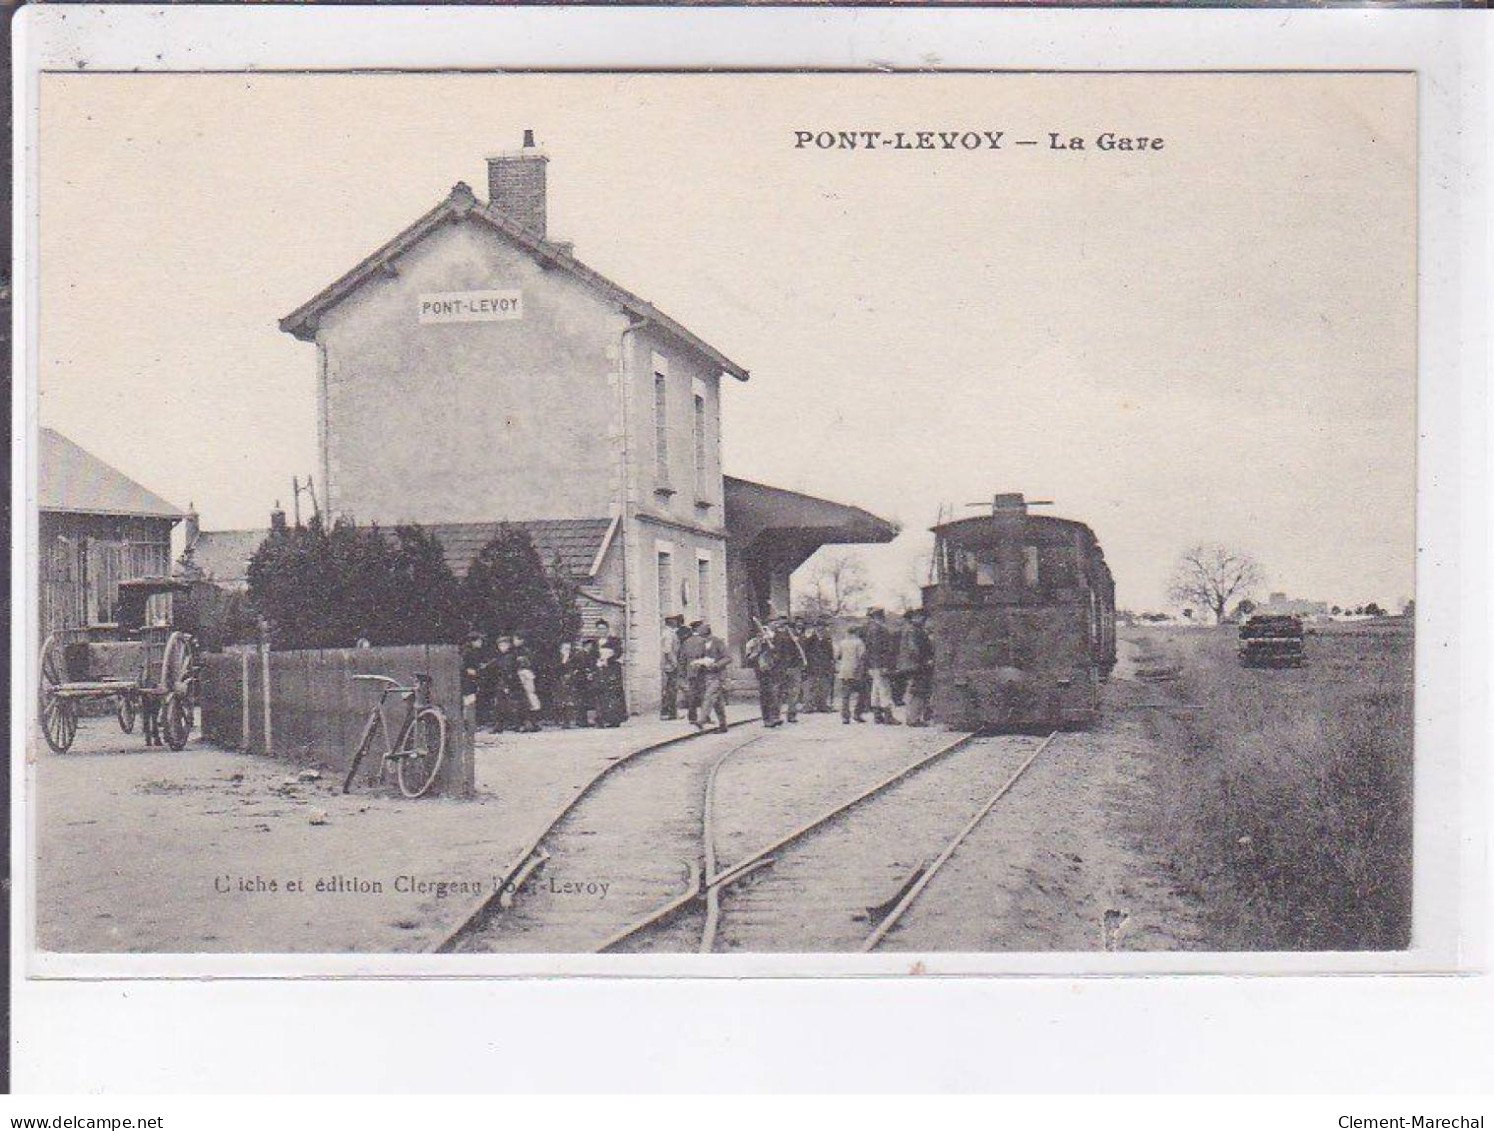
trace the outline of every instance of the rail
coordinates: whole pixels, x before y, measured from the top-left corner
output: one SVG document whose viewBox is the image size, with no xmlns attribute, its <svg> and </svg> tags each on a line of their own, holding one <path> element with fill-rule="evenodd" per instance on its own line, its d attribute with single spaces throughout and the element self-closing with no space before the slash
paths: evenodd
<svg viewBox="0 0 1494 1131">
<path fill-rule="evenodd" d="M 867 937 L 862 947 L 863 952 L 874 950 L 885 938 L 958 848 L 1044 751 L 1053 743 L 1059 732 L 1055 731 L 1049 735 L 1023 762 L 1018 768 L 983 805 L 906 891 L 891 910 Z"/>
<path fill-rule="evenodd" d="M 614 771 L 646 755 L 718 732 L 707 730 L 688 732 L 626 752 L 603 766 L 563 803 L 537 834 L 515 858 L 502 875 L 495 880 L 493 891 L 483 896 L 454 929 L 446 934 L 431 950 L 435 953 L 450 953 L 463 938 L 480 928 L 496 909 L 507 905 L 503 901 L 504 893 L 517 886 L 516 879 L 522 872 L 531 872 L 539 865 L 531 862 L 545 841 L 563 820 Z M 728 731 L 759 720 L 755 717 L 727 723 Z"/>
</svg>

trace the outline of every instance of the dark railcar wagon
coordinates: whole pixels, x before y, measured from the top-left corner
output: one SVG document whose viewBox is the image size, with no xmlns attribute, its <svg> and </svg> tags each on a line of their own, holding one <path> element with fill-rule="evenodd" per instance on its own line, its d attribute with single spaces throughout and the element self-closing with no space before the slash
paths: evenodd
<svg viewBox="0 0 1494 1131">
<path fill-rule="evenodd" d="M 1076 521 L 1028 514 L 1028 504 L 1021 494 L 997 495 L 990 514 L 935 526 L 934 583 L 924 589 L 924 604 L 935 646 L 935 681 L 932 709 L 936 721 L 960 729 L 984 728 L 1014 730 L 1089 726 L 1099 718 L 1099 685 L 1115 666 L 1115 583 L 1091 528 Z"/>
</svg>

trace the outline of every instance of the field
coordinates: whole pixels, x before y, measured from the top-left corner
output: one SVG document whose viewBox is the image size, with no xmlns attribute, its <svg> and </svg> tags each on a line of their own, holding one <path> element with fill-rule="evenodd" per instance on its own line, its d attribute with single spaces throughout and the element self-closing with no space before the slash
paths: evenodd
<svg viewBox="0 0 1494 1131">
<path fill-rule="evenodd" d="M 1171 709 L 1146 708 L 1146 728 L 1163 751 L 1157 777 L 1160 801 L 1141 833 L 1162 851 L 1176 879 L 1209 907 L 1211 943 L 1221 949 L 1352 950 L 1405 948 L 1410 942 L 1412 853 L 1413 629 L 1397 619 L 1323 627 L 1307 639 L 1308 666 L 1295 670 L 1244 669 L 1237 664 L 1234 629 L 1128 628 L 1121 635 L 1136 646 L 1136 677 L 1149 686 L 1148 704 L 1171 704 Z"/>
</svg>

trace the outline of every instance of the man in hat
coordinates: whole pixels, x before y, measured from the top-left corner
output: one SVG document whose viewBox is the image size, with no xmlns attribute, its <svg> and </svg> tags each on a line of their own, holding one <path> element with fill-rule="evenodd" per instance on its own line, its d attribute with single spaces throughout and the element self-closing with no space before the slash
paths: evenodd
<svg viewBox="0 0 1494 1131">
<path fill-rule="evenodd" d="M 834 648 L 827 621 L 821 617 L 809 622 L 802 640 L 807 659 L 806 676 L 806 711 L 813 713 L 830 712 L 835 674 Z"/>
<path fill-rule="evenodd" d="M 678 670 L 679 692 L 686 710 L 688 721 L 693 724 L 697 722 L 699 702 L 700 685 L 690 667 L 691 661 L 700 656 L 686 656 L 696 638 L 703 621 L 696 619 L 686 625 L 682 623 L 676 629 L 679 653 Z"/>
<path fill-rule="evenodd" d="M 894 715 L 890 678 L 896 662 L 894 637 L 886 624 L 885 611 L 879 607 L 868 609 L 868 619 L 864 632 L 866 651 L 865 663 L 870 687 L 870 701 L 874 722 L 886 725 L 900 725 Z"/>
<path fill-rule="evenodd" d="M 933 677 L 933 646 L 926 629 L 926 618 L 922 610 L 912 610 L 904 614 L 905 625 L 898 638 L 896 671 L 899 677 L 905 681 L 906 725 L 920 727 L 928 726 L 928 709 Z"/>
<path fill-rule="evenodd" d="M 496 639 L 496 652 L 489 666 L 493 704 L 491 733 L 500 733 L 518 725 L 521 717 L 516 704 L 516 695 L 523 694 L 519 689 L 517 657 L 514 652 L 512 636 L 505 634 Z"/>
<path fill-rule="evenodd" d="M 462 685 L 464 704 L 469 703 L 474 707 L 473 721 L 478 725 L 490 725 L 492 713 L 491 683 L 487 670 L 489 657 L 487 645 L 482 634 L 474 631 L 467 635 L 461 652 L 462 672 Z"/>
<path fill-rule="evenodd" d="M 778 664 L 779 652 L 775 622 L 764 623 L 755 621 L 757 631 L 748 640 L 744 649 L 745 665 L 755 673 L 759 687 L 760 713 L 765 726 L 771 728 L 780 725 L 779 672 Z"/>
<path fill-rule="evenodd" d="M 778 640 L 781 702 L 788 722 L 796 724 L 803 700 L 804 679 L 807 666 L 807 655 L 802 640 L 805 625 L 802 619 L 782 617 L 777 628 Z"/>
<path fill-rule="evenodd" d="M 857 722 L 864 722 L 865 698 L 863 691 L 866 650 L 863 635 L 863 628 L 852 624 L 842 639 L 835 644 L 835 672 L 839 685 L 840 708 L 843 724 L 850 724 L 853 719 Z"/>
<path fill-rule="evenodd" d="M 697 621 L 695 633 L 681 650 L 682 663 L 687 665 L 692 688 L 693 724 L 700 729 L 705 729 L 713 713 L 717 721 L 716 732 L 727 731 L 726 710 L 725 672 L 729 662 L 729 655 L 725 642 L 715 635 L 709 623 Z"/>
<path fill-rule="evenodd" d="M 677 631 L 684 618 L 676 613 L 664 617 L 660 640 L 661 646 L 661 691 L 660 720 L 675 720 L 678 716 L 678 701 L 681 681 L 680 662 L 681 639 Z"/>
</svg>

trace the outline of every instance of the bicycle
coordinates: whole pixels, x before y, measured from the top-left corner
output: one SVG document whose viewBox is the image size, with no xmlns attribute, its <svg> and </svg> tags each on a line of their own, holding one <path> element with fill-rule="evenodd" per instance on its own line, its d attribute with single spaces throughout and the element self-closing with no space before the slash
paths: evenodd
<svg viewBox="0 0 1494 1131">
<path fill-rule="evenodd" d="M 413 687 L 404 687 L 388 676 L 358 674 L 351 677 L 352 681 L 381 684 L 378 701 L 373 705 L 342 786 L 342 793 L 348 793 L 358 769 L 373 743 L 375 729 L 383 732 L 385 751 L 381 760 L 379 780 L 384 780 L 390 762 L 394 762 L 399 789 L 406 798 L 414 799 L 425 795 L 434 783 L 445 758 L 447 748 L 448 720 L 443 710 L 429 702 L 431 676 L 416 673 Z M 391 743 L 383 709 L 384 701 L 392 694 L 399 694 L 405 702 L 405 714 L 395 741 Z"/>
</svg>

